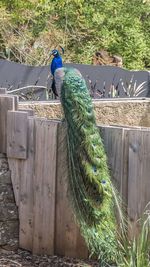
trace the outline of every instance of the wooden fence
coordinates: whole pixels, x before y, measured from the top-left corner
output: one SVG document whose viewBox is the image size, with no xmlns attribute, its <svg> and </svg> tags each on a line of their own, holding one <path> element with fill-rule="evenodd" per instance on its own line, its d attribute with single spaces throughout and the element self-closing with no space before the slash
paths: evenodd
<svg viewBox="0 0 150 267">
<path fill-rule="evenodd" d="M 20 247 L 31 251 L 37 254 L 63 255 L 73 257 L 84 258 L 88 258 L 88 250 L 76 224 L 70 203 L 68 180 L 68 167 L 66 137 L 66 129 L 65 124 L 59 121 L 36 117 L 31 110 L 22 111 L 18 109 L 17 97 L 13 96 L 9 96 L 0 94 L 0 153 L 7 153 L 16 203 L 18 207 L 19 215 L 19 239 Z M 129 216 L 133 226 L 136 220 L 140 217 L 146 205 L 150 200 L 150 166 L 149 162 L 150 158 L 150 131 L 146 128 L 129 128 L 113 126 L 101 126 L 100 129 L 104 142 L 111 170 L 112 178 L 126 203 Z"/>
</svg>

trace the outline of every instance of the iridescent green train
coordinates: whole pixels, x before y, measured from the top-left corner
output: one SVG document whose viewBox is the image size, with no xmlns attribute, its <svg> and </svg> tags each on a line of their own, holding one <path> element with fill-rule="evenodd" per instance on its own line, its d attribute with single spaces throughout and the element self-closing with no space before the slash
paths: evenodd
<svg viewBox="0 0 150 267">
<path fill-rule="evenodd" d="M 96 123 L 94 114 L 92 101 L 87 88 L 85 81 L 77 70 L 72 68 L 63 68 L 64 75 L 61 90 L 61 102 L 63 107 L 66 123 L 67 121 L 68 147 L 70 177 L 69 175 L 70 182 L 72 201 L 74 208 L 76 218 L 80 226 L 81 232 L 91 252 L 97 255 L 101 260 L 101 266 L 107 266 L 105 261 L 114 262 L 117 254 L 116 233 L 116 224 L 114 214 L 112 191 L 112 187 L 107 166 L 107 161 L 102 141 Z"/>
</svg>

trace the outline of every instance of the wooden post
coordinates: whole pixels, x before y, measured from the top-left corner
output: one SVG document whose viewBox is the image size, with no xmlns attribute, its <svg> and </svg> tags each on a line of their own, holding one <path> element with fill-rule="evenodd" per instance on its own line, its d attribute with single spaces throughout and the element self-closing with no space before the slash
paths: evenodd
<svg viewBox="0 0 150 267">
<path fill-rule="evenodd" d="M 0 94 L 7 94 L 7 89 L 5 88 L 0 88 Z"/>
<path fill-rule="evenodd" d="M 69 195 L 68 164 L 67 146 L 66 133 L 66 128 L 64 123 L 59 123 L 58 127 L 57 160 L 57 173 L 56 182 L 57 180 L 56 189 L 56 227 L 55 236 L 56 234 L 55 241 L 55 254 L 60 255 L 72 257 L 83 258 L 88 258 L 88 250 L 82 237 L 80 233 L 79 228 L 76 223 L 71 204 L 71 200 Z"/>
<path fill-rule="evenodd" d="M 56 159 L 57 137 L 57 122 L 39 119 L 37 118 L 35 121 L 35 169 L 33 185 L 34 191 L 34 213 L 33 236 L 33 253 L 53 255 L 54 253 L 54 247 L 55 225 L 55 197 L 56 175 Z"/>
<path fill-rule="evenodd" d="M 27 112 L 29 116 L 34 116 L 34 110 L 32 109 L 18 109 L 18 111 Z"/>
<path fill-rule="evenodd" d="M 129 158 L 128 181 L 128 213 L 130 220 L 130 231 L 129 233 L 131 237 L 137 234 L 138 230 L 138 225 L 137 221 L 143 214 L 144 210 L 146 206 L 150 201 L 150 192 L 149 194 L 150 182 L 149 176 L 150 174 L 150 166 L 149 162 L 150 148 L 149 144 L 150 142 L 150 131 L 148 130 L 130 130 L 129 135 Z"/>
<path fill-rule="evenodd" d="M 19 207 L 20 197 L 20 181 L 22 173 L 21 166 L 21 161 L 20 159 L 8 158 L 9 168 L 11 172 L 11 178 L 14 194 L 15 200 L 17 207 Z"/>
<path fill-rule="evenodd" d="M 19 223 L 20 221 L 19 228 L 19 244 L 21 248 L 26 249 L 32 251 L 33 245 L 33 229 L 34 209 L 33 210 L 34 202 L 34 190 L 35 190 L 33 181 L 34 179 L 34 162 L 35 164 L 34 157 L 35 153 L 34 124 L 34 118 L 30 117 L 32 118 L 28 118 L 28 156 L 26 160 L 20 160 L 21 173 L 19 181 L 19 189 L 20 187 L 19 194 Z M 39 200 L 42 202 L 42 199 Z M 41 164 L 39 161 L 39 165 Z"/>
<path fill-rule="evenodd" d="M 118 127 L 108 126 L 107 126 L 99 128 L 101 129 L 102 138 L 104 143 L 104 145 L 108 159 L 108 162 L 111 174 L 111 178 L 117 189 L 122 196 L 123 194 L 123 181 L 124 179 L 123 174 L 124 154 L 124 146 L 123 133 L 123 129 Z"/>
<path fill-rule="evenodd" d="M 8 112 L 7 123 L 7 156 L 10 158 L 26 159 L 27 157 L 27 130 L 28 128 L 27 123 L 28 113 L 26 112 L 14 111 L 10 111 Z"/>
<path fill-rule="evenodd" d="M 19 208 L 20 230 L 19 236 L 20 242 L 20 247 L 30 250 L 34 253 L 39 254 L 59 255 L 80 258 L 88 258 L 88 250 L 75 221 L 74 214 L 72 209 L 69 184 L 68 158 L 67 147 L 67 135 L 65 123 L 35 117 L 29 117 L 30 112 L 21 112 L 23 111 L 14 112 L 8 111 L 8 120 L 7 135 L 9 163 L 12 175 L 12 179 L 16 202 Z M 119 192 L 126 202 L 128 206 L 128 214 L 131 220 L 131 224 L 134 228 L 132 235 L 137 232 L 138 229 L 135 224 L 136 220 L 141 216 L 146 205 L 150 200 L 150 192 L 149 194 L 150 182 L 149 175 L 150 171 L 149 156 L 150 156 L 149 147 L 150 131 L 142 128 L 136 129 L 108 126 L 100 127 L 108 159 L 109 165 L 111 169 L 112 179 L 115 183 Z M 25 151 L 19 148 L 23 145 Z"/>
<path fill-rule="evenodd" d="M 10 96 L 0 95 L 0 153 L 6 153 L 7 149 L 6 143 L 7 141 L 7 114 L 8 110 L 14 110 L 14 98 Z"/>
</svg>

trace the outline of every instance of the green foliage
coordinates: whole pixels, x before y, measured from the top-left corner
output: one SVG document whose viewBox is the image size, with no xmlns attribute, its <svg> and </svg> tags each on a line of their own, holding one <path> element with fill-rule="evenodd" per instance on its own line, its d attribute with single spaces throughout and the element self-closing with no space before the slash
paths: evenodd
<svg viewBox="0 0 150 267">
<path fill-rule="evenodd" d="M 118 264 L 119 267 L 150 267 L 150 218 L 150 211 L 146 210 L 142 219 L 141 218 L 139 223 L 138 221 L 137 224 L 138 226 L 140 222 L 140 233 L 131 240 L 129 240 L 129 237 L 124 235 L 119 244 L 118 251 L 120 250 L 122 252 L 119 259 Z M 124 221 L 123 224 L 127 224 Z"/>
<path fill-rule="evenodd" d="M 83 63 L 90 63 L 93 55 L 95 51 L 103 48 L 114 54 L 118 54 L 122 56 L 124 60 L 124 66 L 130 69 L 141 69 L 150 67 L 150 4 L 149 0 L 118 0 L 114 1 L 110 0 L 97 0 L 93 1 L 87 0 L 19 0 L 1 0 L 0 12 L 2 17 L 9 15 L 9 20 L 2 21 L 1 36 L 4 45 L 2 51 L 7 58 L 5 50 L 8 46 L 11 52 L 10 59 L 23 62 L 30 64 L 45 64 L 48 60 L 46 56 L 49 50 L 60 45 L 65 46 L 66 51 L 65 60 L 68 61 Z M 10 41 L 8 36 L 11 36 Z"/>
</svg>

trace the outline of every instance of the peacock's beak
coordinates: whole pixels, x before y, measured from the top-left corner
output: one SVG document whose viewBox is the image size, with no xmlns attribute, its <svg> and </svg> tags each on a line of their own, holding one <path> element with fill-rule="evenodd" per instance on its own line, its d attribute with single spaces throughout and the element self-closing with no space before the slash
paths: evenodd
<svg viewBox="0 0 150 267">
<path fill-rule="evenodd" d="M 53 54 L 53 52 L 50 52 L 49 56 L 50 54 L 50 58 Z"/>
</svg>

